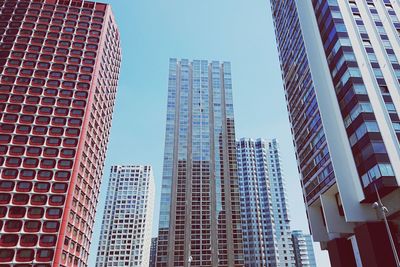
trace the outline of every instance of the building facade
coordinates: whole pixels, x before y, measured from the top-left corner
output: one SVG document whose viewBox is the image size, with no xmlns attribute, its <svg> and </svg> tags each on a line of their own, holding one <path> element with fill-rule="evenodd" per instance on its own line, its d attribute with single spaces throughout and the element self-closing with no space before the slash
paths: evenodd
<svg viewBox="0 0 400 267">
<path fill-rule="evenodd" d="M 317 267 L 314 252 L 312 239 L 311 235 L 305 234 L 300 230 L 294 230 L 293 232 L 292 230 L 292 235 L 293 249 L 295 257 L 295 266 L 298 267 Z"/>
<path fill-rule="evenodd" d="M 157 250 L 157 246 L 158 238 L 156 237 L 152 238 L 151 241 L 150 256 L 149 267 L 155 267 L 156 265 Z"/>
<path fill-rule="evenodd" d="M 160 213 L 157 259 L 157 266 L 243 266 L 243 255 L 238 182 L 236 165 L 235 136 L 230 63 L 213 61 L 197 60 L 192 61 L 171 59 L 169 63 L 169 85 L 165 148 Z"/>
<path fill-rule="evenodd" d="M 151 166 L 134 166 L 130 165 L 122 166 L 111 166 L 110 180 L 108 187 L 107 195 L 99 243 L 96 263 L 96 267 L 117 266 L 149 266 L 152 241 L 152 223 L 154 207 L 155 188 L 153 172 Z"/>
<path fill-rule="evenodd" d="M 309 222 L 314 240 L 320 242 L 323 248 L 328 249 L 333 266 L 350 266 L 363 264 L 367 266 L 395 266 L 395 252 L 389 241 L 389 236 L 382 221 L 382 214 L 370 205 L 381 198 L 388 211 L 387 215 L 397 248 L 399 228 L 400 172 L 400 121 L 399 117 L 400 103 L 400 48 L 399 29 L 400 6 L 398 1 L 380 0 L 337 0 L 303 1 L 297 0 L 279 1 L 273 0 L 271 3 L 288 109 Z"/>
<path fill-rule="evenodd" d="M 242 138 L 236 142 L 238 173 L 239 181 L 242 225 L 245 262 L 245 266 L 294 266 L 294 256 L 292 246 L 289 214 L 285 180 L 283 175 L 279 149 L 276 139 L 270 140 L 261 139 L 254 140 L 247 138 Z"/>
<path fill-rule="evenodd" d="M 1 250 L 0 265 L 9 266 L 28 262 L 40 266 L 87 266 L 89 249 L 112 118 L 121 59 L 118 30 L 109 5 L 84 1 L 59 1 L 55 0 L 33 1 L 16 1 L 6 0 L 0 2 L 0 29 L 1 33 L 0 56 L 0 109 L 1 113 L 0 140 L 0 244 Z"/>
</svg>

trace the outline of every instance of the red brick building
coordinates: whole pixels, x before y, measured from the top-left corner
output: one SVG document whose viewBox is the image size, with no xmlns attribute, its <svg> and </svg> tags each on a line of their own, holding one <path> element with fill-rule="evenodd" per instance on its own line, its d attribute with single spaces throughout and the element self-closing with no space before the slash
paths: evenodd
<svg viewBox="0 0 400 267">
<path fill-rule="evenodd" d="M 1 0 L 0 5 L 0 206 L 0 266 L 87 266 L 89 249 L 112 118 L 120 67 L 121 55 L 118 30 L 109 5 L 85 1 L 41 0 Z"/>
</svg>

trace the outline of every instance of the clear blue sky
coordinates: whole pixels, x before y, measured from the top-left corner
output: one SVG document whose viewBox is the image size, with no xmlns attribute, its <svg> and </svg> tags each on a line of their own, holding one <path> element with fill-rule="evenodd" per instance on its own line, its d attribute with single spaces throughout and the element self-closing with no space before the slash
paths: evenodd
<svg viewBox="0 0 400 267">
<path fill-rule="evenodd" d="M 106 0 L 111 4 L 120 30 L 122 41 L 123 62 L 113 123 L 100 199 L 92 242 L 89 265 L 94 267 L 108 181 L 109 169 L 112 164 L 151 164 L 155 171 L 157 192 L 154 231 L 155 236 L 158 222 L 159 194 L 161 182 L 168 74 L 168 61 L 169 57 L 231 61 L 237 137 L 252 137 L 277 138 L 280 143 L 284 170 L 286 177 L 292 223 L 292 229 L 300 229 L 308 232 L 308 228 L 294 153 L 286 108 L 269 2 L 265 0 L 200 0 Z M 321 267 L 330 266 L 327 253 L 319 250 L 315 244 L 317 261 Z"/>
</svg>

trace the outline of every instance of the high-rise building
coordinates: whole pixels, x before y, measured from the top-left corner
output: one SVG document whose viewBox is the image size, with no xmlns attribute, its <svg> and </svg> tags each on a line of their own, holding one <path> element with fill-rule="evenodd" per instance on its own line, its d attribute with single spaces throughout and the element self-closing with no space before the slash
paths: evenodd
<svg viewBox="0 0 400 267">
<path fill-rule="evenodd" d="M 398 240 L 400 185 L 400 115 L 400 38 L 400 1 L 378 0 L 314 0 L 310 1 L 294 0 L 281 1 L 272 0 L 271 4 L 289 115 L 310 227 L 314 240 L 320 242 L 323 248 L 328 249 L 333 266 L 350 266 L 363 264 L 367 266 L 395 266 L 395 252 L 389 241 L 389 236 L 382 221 L 382 212 L 373 208 L 371 204 L 378 200 L 378 193 L 388 210 L 387 215 L 396 247 Z"/>
<path fill-rule="evenodd" d="M 283 174 L 278 143 L 276 139 L 271 140 L 259 139 L 255 140 L 247 138 L 242 138 L 236 142 L 238 171 L 240 194 L 241 211 L 245 262 L 246 266 L 294 266 L 294 258 L 292 246 L 289 214 L 285 180 Z"/>
<path fill-rule="evenodd" d="M 7 266 L 30 262 L 38 266 L 87 266 L 89 249 L 112 118 L 120 66 L 121 57 L 118 30 L 109 5 L 85 1 L 59 1 L 55 0 L 29 1 L 4 0 L 0 2 L 0 29 L 1 33 L 0 54 L 0 124 L 0 244 L 1 250 L 0 263 Z"/>
<path fill-rule="evenodd" d="M 149 267 L 155 267 L 156 265 L 157 248 L 157 246 L 158 238 L 156 237 L 152 238 L 151 241 L 150 256 Z"/>
<path fill-rule="evenodd" d="M 292 233 L 292 237 L 293 247 L 295 258 L 295 266 L 298 267 L 317 267 L 314 252 L 312 239 L 311 235 L 305 234 L 300 230 L 293 230 Z"/>
<path fill-rule="evenodd" d="M 243 266 L 243 252 L 240 216 L 240 204 L 236 163 L 235 136 L 230 63 L 213 61 L 197 60 L 192 61 L 171 59 L 169 65 L 169 85 L 165 148 L 158 241 L 157 266 Z"/>
<path fill-rule="evenodd" d="M 99 243 L 96 263 L 96 267 L 117 266 L 149 266 L 150 254 L 152 243 L 151 235 L 152 233 L 152 222 L 154 206 L 155 189 L 153 172 L 151 166 L 116 165 L 111 167 L 110 177 L 107 194 Z"/>
</svg>

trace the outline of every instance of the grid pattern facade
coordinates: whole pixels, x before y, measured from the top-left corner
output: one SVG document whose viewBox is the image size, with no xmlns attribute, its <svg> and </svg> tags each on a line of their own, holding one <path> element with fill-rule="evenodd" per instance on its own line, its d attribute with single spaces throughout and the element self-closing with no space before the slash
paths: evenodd
<svg viewBox="0 0 400 267">
<path fill-rule="evenodd" d="M 398 205 L 400 178 L 400 119 L 399 115 L 400 105 L 400 1 L 380 0 L 319 0 L 305 1 L 295 0 L 293 1 L 272 1 L 272 6 L 286 95 L 292 126 L 292 132 L 297 152 L 296 154 L 302 178 L 303 194 L 307 205 L 308 219 L 314 240 L 319 241 L 323 248 L 333 249 L 335 245 L 350 242 L 357 261 L 369 262 L 370 254 L 364 245 L 362 229 L 366 229 L 379 220 L 370 205 L 378 199 L 378 194 L 387 208 L 389 220 L 395 225 L 399 225 Z M 311 153 L 304 159 L 302 144 L 296 140 L 306 140 L 310 136 L 321 136 L 321 142 L 316 150 L 309 150 L 314 146 L 303 142 Z M 302 92 L 307 92 L 298 83 L 308 81 L 313 89 L 312 98 L 302 97 Z M 315 117 L 304 107 L 310 98 L 315 105 Z M 376 250 L 376 258 L 388 258 L 382 254 L 386 249 Z M 334 263 L 337 258 L 334 252 L 330 254 Z M 372 236 L 376 232 L 372 231 L 364 234 Z M 311 129 L 309 125 L 320 125 Z M 295 114 L 299 114 L 299 119 L 294 118 Z M 399 232 L 396 226 L 392 231 Z M 290 49 L 296 46 L 300 49 Z M 304 58 L 304 62 L 297 59 Z"/>
<path fill-rule="evenodd" d="M 319 194 L 328 189 L 334 182 L 335 178 L 327 144 L 318 104 L 303 40 L 295 0 L 282 1 L 276 0 L 272 0 L 271 3 L 279 54 L 287 104 L 298 165 L 302 179 L 301 180 L 304 190 L 306 202 L 310 204 L 318 198 Z"/>
<path fill-rule="evenodd" d="M 149 266 L 150 254 L 152 243 L 151 235 L 154 204 L 154 180 L 152 168 L 149 166 L 111 166 L 110 181 L 108 187 L 107 196 L 100 237 L 96 265 L 96 267 L 121 266 Z"/>
<path fill-rule="evenodd" d="M 0 30 L 2 34 L 0 46 L 0 170 L 0 247 L 0 263 L 6 266 L 29 262 L 39 266 L 87 266 L 89 248 L 112 117 L 120 63 L 119 36 L 108 5 L 77 1 L 7 1 L 0 1 Z"/>
<path fill-rule="evenodd" d="M 313 4 L 320 32 L 337 97 L 358 173 L 362 184 L 366 199 L 375 199 L 375 185 L 384 193 L 392 188 L 395 175 L 392 166 L 378 123 L 371 100 L 371 94 L 368 94 L 354 51 L 350 38 L 337 1 L 318 1 L 314 0 Z M 351 10 L 352 16 L 357 27 L 359 37 L 362 41 L 362 47 L 367 55 L 370 66 L 373 73 L 372 77 L 374 82 L 380 90 L 378 97 L 383 98 L 383 109 L 392 125 L 390 125 L 393 135 L 400 139 L 400 119 L 391 94 L 392 88 L 399 91 L 400 71 L 399 61 L 395 54 L 391 41 L 382 22 L 382 17 L 387 18 L 378 13 L 376 5 L 384 4 L 384 9 L 395 24 L 391 25 L 400 28 L 399 21 L 393 8 L 389 1 L 375 1 L 369 0 L 359 5 L 367 7 L 367 14 L 361 14 L 356 1 L 347 1 Z M 383 59 L 378 61 L 377 50 L 381 48 L 372 45 L 370 35 L 374 35 L 378 31 L 379 40 L 383 45 L 385 53 L 389 60 L 388 68 L 392 69 L 394 76 L 385 78 L 381 68 Z M 373 27 L 366 27 L 366 21 L 369 14 L 373 21 Z M 395 143 L 398 147 L 398 139 Z"/>
<path fill-rule="evenodd" d="M 191 61 L 171 59 L 169 67 L 169 84 L 167 118 L 163 176 L 161 198 L 157 259 L 157 266 L 243 266 L 243 253 L 240 217 L 240 205 L 236 163 L 234 120 L 230 63 L 200 60 Z"/>
<path fill-rule="evenodd" d="M 287 198 L 285 186 L 285 181 L 283 176 L 278 144 L 275 139 L 269 141 L 262 139 L 253 140 L 246 138 L 242 138 L 236 142 L 239 180 L 240 184 L 241 208 L 242 224 L 244 245 L 245 261 L 245 266 L 294 266 L 294 260 L 291 239 L 290 223 Z"/>
</svg>

